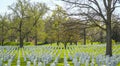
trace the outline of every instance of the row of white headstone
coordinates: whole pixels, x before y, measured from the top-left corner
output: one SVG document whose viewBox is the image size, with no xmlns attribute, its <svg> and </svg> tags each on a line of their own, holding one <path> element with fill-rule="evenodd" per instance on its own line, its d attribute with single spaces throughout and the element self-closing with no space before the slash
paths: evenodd
<svg viewBox="0 0 120 66">
<path fill-rule="evenodd" d="M 118 55 L 114 55 L 111 57 L 99 54 L 98 56 L 94 56 L 90 54 L 86 53 L 78 52 L 76 52 L 72 53 L 74 52 L 69 52 L 68 54 L 70 61 L 71 59 L 74 65 L 75 66 L 79 66 L 80 64 L 84 64 L 86 66 L 90 66 L 88 65 L 93 66 L 96 64 L 99 66 L 104 66 L 102 65 L 109 66 L 117 66 L 118 63 L 120 63 L 120 54 Z M 74 49 L 76 48 L 74 47 L 70 48 L 69 46 L 69 50 L 72 51 L 76 51 Z M 72 54 L 75 54 L 73 59 Z M 105 46 L 100 46 L 101 48 Z M 118 48 L 117 52 L 119 50 Z M 84 47 L 86 48 L 85 45 Z M 89 49 L 88 47 L 87 49 Z M 79 57 L 79 61 L 78 59 Z M 83 48 L 83 47 L 82 46 L 82 48 Z M 93 48 L 93 47 L 92 46 L 92 48 Z M 82 49 L 81 48 L 81 50 L 82 50 Z M 96 48 L 96 50 L 97 50 L 97 49 Z M 99 53 L 99 52 L 98 51 L 98 53 Z"/>
<path fill-rule="evenodd" d="M 3 65 L 7 66 L 11 66 L 12 62 L 14 59 L 16 54 L 15 53 L 15 49 L 16 51 L 17 47 L 12 46 L 14 47 L 8 46 L 0 46 L 0 51 L 1 49 L 0 54 L 0 66 L 4 66 Z M 5 62 L 8 61 L 8 63 L 6 64 L 2 63 Z"/>
<path fill-rule="evenodd" d="M 99 66 L 105 65 L 106 66 L 117 66 L 118 63 L 120 63 L 120 54 L 116 55 L 111 56 L 113 57 L 106 56 L 102 54 L 99 54 L 99 52 L 94 52 L 97 54 L 95 55 L 87 52 L 83 52 L 81 51 L 85 49 L 90 50 L 88 49 L 92 50 L 91 49 L 96 51 L 100 51 L 99 50 L 104 48 L 104 46 L 96 46 L 98 47 L 94 46 L 68 46 L 67 49 L 69 51 L 65 52 L 64 58 L 63 62 L 64 60 L 64 66 L 70 66 L 68 59 L 70 59 L 72 62 L 74 66 L 78 66 L 82 65 L 89 66 L 95 66 L 96 63 Z M 32 47 L 27 46 L 23 48 L 22 51 L 22 55 L 24 59 L 24 62 L 28 63 L 25 65 L 27 66 L 31 66 L 31 62 L 33 65 L 34 66 L 47 66 L 45 65 L 50 64 L 50 66 L 57 66 L 57 65 L 59 62 L 60 57 L 62 50 L 63 49 L 58 49 L 62 47 L 43 46 L 40 46 Z M 4 64 L 5 66 L 11 66 L 11 64 L 15 57 L 16 53 L 18 53 L 17 64 L 17 66 L 18 66 L 22 65 L 20 63 L 20 50 L 14 51 L 18 48 L 14 47 L 0 47 L 0 61 L 7 61 L 9 62 L 6 64 Z M 2 66 L 3 64 L 2 62 L 0 62 L 0 66 Z M 67 53 L 69 58 L 66 57 L 66 53 Z M 120 49 L 117 49 L 115 52 L 119 51 Z M 104 53 L 104 50 L 102 50 L 101 53 Z M 79 47 L 79 51 L 78 49 Z M 4 51 L 5 50 L 7 51 Z"/>
<path fill-rule="evenodd" d="M 73 47 L 68 47 L 72 49 L 68 49 L 71 51 L 70 53 L 68 53 L 70 60 L 72 60 L 74 66 L 78 66 L 82 64 L 86 65 L 84 66 L 90 66 L 88 65 L 93 66 L 96 64 L 99 66 L 103 65 L 110 66 L 116 66 L 118 62 L 119 64 L 120 60 L 119 62 L 120 58 L 120 57 L 115 55 L 115 56 L 110 57 L 102 55 L 103 54 L 96 56 L 92 55 L 92 56 L 87 53 L 76 52 L 72 52 L 74 51 L 76 50 L 75 47 L 76 46 Z M 44 59 L 49 57 L 49 54 L 52 56 L 51 58 L 54 59 L 52 58 L 54 56 L 57 54 L 56 47 L 50 47 L 51 48 L 47 47 L 45 48 L 50 50 L 49 51 L 47 50 L 48 51 L 44 50 L 47 52 L 42 54 L 44 55 L 41 55 L 43 59 L 42 60 L 43 64 L 45 61 L 43 61 Z M 51 66 L 56 66 L 59 60 L 58 59 L 60 58 L 56 57 L 55 61 L 52 63 L 51 62 Z M 66 57 L 64 55 L 64 66 L 69 66 L 68 62 Z M 100 46 L 101 50 L 102 48 L 103 47 L 105 46 Z M 88 48 L 84 46 L 84 47 L 81 48 L 87 48 L 88 50 Z M 74 57 L 73 56 L 72 58 L 73 54 L 75 54 Z M 94 47 L 96 48 L 95 45 Z M 52 49 L 54 48 L 55 48 L 56 49 Z M 48 60 L 47 58 L 46 61 Z"/>
<path fill-rule="evenodd" d="M 55 58 L 55 60 L 54 63 L 51 63 L 54 64 L 55 63 L 55 64 L 57 64 L 60 54 L 57 56 L 57 54 L 58 52 L 56 47 L 50 47 L 50 46 L 41 46 L 41 47 L 25 47 L 24 50 L 22 52 L 23 53 L 23 57 L 29 60 L 27 61 L 27 66 L 30 66 L 31 63 L 33 63 L 34 66 L 38 65 L 38 66 L 42 64 L 42 66 L 45 66 L 50 63 L 51 61 L 54 60 L 54 58 Z M 57 50 L 53 50 L 53 48 Z M 39 50 L 38 52 L 37 50 Z M 37 52 L 36 51 L 37 51 Z M 44 52 L 43 51 L 44 51 Z M 56 56 L 57 56 L 57 57 Z M 55 58 L 56 57 L 56 58 Z"/>
</svg>

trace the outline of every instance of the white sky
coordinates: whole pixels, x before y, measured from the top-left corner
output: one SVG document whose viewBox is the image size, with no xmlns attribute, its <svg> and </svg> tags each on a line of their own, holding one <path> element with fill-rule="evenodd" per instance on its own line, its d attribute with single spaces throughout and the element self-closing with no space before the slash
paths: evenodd
<svg viewBox="0 0 120 66">
<path fill-rule="evenodd" d="M 9 12 L 8 7 L 8 6 L 13 4 L 13 3 L 17 1 L 18 0 L 0 0 L 0 15 L 2 15 L 6 13 L 7 12 L 8 13 Z M 67 6 L 63 4 L 65 3 L 59 0 L 31 0 L 29 1 L 36 2 L 42 2 L 48 4 L 46 5 L 52 9 L 56 8 L 55 7 L 55 4 L 57 4 L 65 8 Z M 120 9 L 117 9 L 116 8 L 115 13 L 119 13 L 120 15 Z"/>
<path fill-rule="evenodd" d="M 8 7 L 8 6 L 13 4 L 13 3 L 17 1 L 18 0 L 4 0 L 0 1 L 0 13 L 1 15 L 6 13 L 7 12 L 8 13 L 9 12 Z M 41 2 L 46 3 L 46 5 L 52 9 L 56 8 L 55 7 L 55 4 L 57 4 L 61 6 L 63 6 L 63 2 L 59 0 L 30 0 L 33 2 Z"/>
</svg>

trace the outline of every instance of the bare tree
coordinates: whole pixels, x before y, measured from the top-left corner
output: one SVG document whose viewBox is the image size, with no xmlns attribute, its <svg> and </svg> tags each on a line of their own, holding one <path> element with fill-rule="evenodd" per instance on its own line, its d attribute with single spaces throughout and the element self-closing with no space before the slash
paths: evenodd
<svg viewBox="0 0 120 66">
<path fill-rule="evenodd" d="M 106 47 L 106 55 L 112 56 L 112 46 L 111 31 L 111 21 L 112 21 L 111 17 L 116 8 L 119 7 L 120 3 L 119 5 L 120 0 L 61 0 L 66 2 L 72 4 L 76 5 L 75 6 L 75 7 L 79 7 L 80 9 L 84 9 L 85 10 L 85 8 L 90 8 L 91 14 L 89 13 L 84 12 L 86 11 L 82 12 L 81 14 L 81 12 L 75 15 L 83 15 L 89 18 L 90 20 L 91 21 L 97 26 L 105 30 L 106 30 L 106 44 L 107 42 Z M 104 28 L 101 26 L 100 25 L 98 22 L 103 22 L 105 24 L 106 28 Z M 104 6 L 101 6 L 102 5 Z"/>
</svg>

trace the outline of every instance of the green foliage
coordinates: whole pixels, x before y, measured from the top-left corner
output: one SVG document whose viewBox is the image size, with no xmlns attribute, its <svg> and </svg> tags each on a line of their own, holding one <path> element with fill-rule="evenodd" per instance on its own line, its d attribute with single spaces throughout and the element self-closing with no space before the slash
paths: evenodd
<svg viewBox="0 0 120 66">
<path fill-rule="evenodd" d="M 4 42 L 4 45 L 11 46 L 15 46 L 19 45 L 19 42 Z M 30 45 L 31 46 L 35 45 L 31 42 L 24 42 L 24 45 L 26 46 Z M 0 42 L 0 44 L 1 44 L 1 43 Z"/>
<path fill-rule="evenodd" d="M 112 40 L 112 44 L 116 44 L 115 40 Z"/>
<path fill-rule="evenodd" d="M 26 46 L 31 45 L 29 46 L 35 45 L 31 42 L 24 42 L 25 47 Z"/>
<path fill-rule="evenodd" d="M 18 42 L 5 42 L 4 45 L 15 46 L 19 44 Z"/>
<path fill-rule="evenodd" d="M 39 45 L 43 44 L 43 42 L 38 42 L 37 45 Z"/>
<path fill-rule="evenodd" d="M 86 40 L 86 44 L 91 44 L 91 41 L 90 40 Z"/>
<path fill-rule="evenodd" d="M 120 26 L 119 22 L 112 25 L 113 26 L 112 31 L 112 39 L 116 41 L 114 42 L 120 42 L 120 36 L 119 38 L 120 34 Z"/>
<path fill-rule="evenodd" d="M 54 11 L 53 9 L 51 14 L 46 16 L 46 15 L 49 10 L 49 9 L 45 3 L 41 3 L 37 2 L 33 3 L 28 0 L 17 0 L 15 4 L 14 2 L 12 6 L 11 4 L 9 7 L 10 10 L 12 10 L 10 14 L 5 14 L 4 16 L 0 16 L 0 28 L 4 27 L 3 28 L 3 29 L 4 30 L 0 29 L 0 41 L 2 41 L 4 39 L 6 45 L 10 44 L 11 46 L 12 44 L 12 42 L 7 42 L 9 41 L 14 41 L 19 39 L 20 38 L 20 34 L 21 32 L 21 36 L 24 42 L 25 39 L 31 39 L 28 42 L 32 40 L 38 40 L 38 45 L 39 44 L 42 44 L 40 43 L 39 42 L 44 42 L 46 41 L 50 43 L 57 42 L 57 41 L 64 42 L 68 42 L 72 41 L 73 43 L 80 40 L 81 43 L 77 43 L 82 45 L 81 39 L 82 41 L 83 39 L 83 30 L 84 24 L 86 27 L 86 34 L 87 44 L 100 44 L 99 42 L 101 39 L 101 34 L 100 36 L 101 31 L 103 32 L 102 37 L 103 41 L 105 41 L 105 35 L 106 37 L 105 31 L 102 30 L 98 27 L 92 22 L 87 22 L 89 23 L 85 25 L 81 20 L 83 19 L 81 19 L 73 18 L 69 16 L 68 17 L 67 11 L 63 8 L 57 4 L 55 9 Z M 118 30 L 119 26 L 119 25 L 117 22 L 116 25 L 112 25 L 113 29 L 112 29 L 114 33 L 113 34 L 113 38 L 115 39 L 119 39 L 119 37 L 115 35 L 119 34 L 120 31 Z M 96 21 L 96 24 L 101 25 L 101 22 L 100 21 Z M 30 43 L 26 43 L 23 45 L 33 45 Z M 13 42 L 13 45 L 15 45 L 18 44 Z M 111 41 L 113 42 L 114 45 L 115 43 L 115 41 Z M 105 27 L 105 25 L 103 25 L 101 26 Z"/>
</svg>

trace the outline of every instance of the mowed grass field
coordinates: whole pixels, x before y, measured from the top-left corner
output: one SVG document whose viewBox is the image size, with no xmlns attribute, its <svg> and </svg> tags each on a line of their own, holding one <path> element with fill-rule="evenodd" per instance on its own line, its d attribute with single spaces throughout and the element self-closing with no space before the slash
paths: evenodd
<svg viewBox="0 0 120 66">
<path fill-rule="evenodd" d="M 13 61 L 12 62 L 11 66 L 17 66 L 17 60 L 19 55 L 20 59 L 20 66 L 27 66 L 27 62 L 31 60 L 28 58 L 27 57 L 25 62 L 24 60 L 24 56 L 32 55 L 32 54 L 37 56 L 38 57 L 39 57 L 44 54 L 47 53 L 52 53 L 53 57 L 51 62 L 50 62 L 45 66 L 50 66 L 50 64 L 54 62 L 57 56 L 60 55 L 57 65 L 58 66 L 64 66 L 64 57 L 66 56 L 68 63 L 69 64 L 71 65 L 69 66 L 74 66 L 74 64 L 73 64 L 71 59 L 70 61 L 69 55 L 70 53 L 72 57 L 74 57 L 76 53 L 86 53 L 90 55 L 92 58 L 93 54 L 96 58 L 98 55 L 105 55 L 105 45 L 100 45 L 102 46 L 96 45 L 86 45 L 88 46 L 81 45 L 75 46 L 77 45 L 68 45 L 66 49 L 65 49 L 63 45 L 58 46 L 54 44 L 53 45 L 49 45 L 33 46 L 26 46 L 23 48 L 18 48 L 15 50 L 14 50 L 13 54 L 15 54 L 15 57 Z M 113 45 L 112 50 L 113 48 L 113 55 L 120 55 L 120 45 Z M 3 60 L 3 66 L 9 62 L 7 61 L 4 62 Z M 32 61 L 30 66 L 34 66 Z M 120 66 L 120 63 L 118 63 L 117 66 Z M 96 64 L 95 62 L 95 66 L 99 66 Z M 85 64 L 80 65 L 83 66 L 85 66 Z M 47 48 L 52 47 L 49 49 Z M 38 63 L 38 61 L 35 62 Z M 37 64 L 36 66 L 38 66 Z"/>
</svg>

